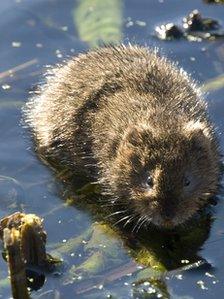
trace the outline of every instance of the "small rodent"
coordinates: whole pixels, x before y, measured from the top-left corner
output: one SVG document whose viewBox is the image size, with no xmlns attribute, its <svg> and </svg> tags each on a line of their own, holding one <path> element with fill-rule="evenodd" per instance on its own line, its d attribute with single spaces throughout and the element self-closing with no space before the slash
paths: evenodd
<svg viewBox="0 0 224 299">
<path fill-rule="evenodd" d="M 26 120 L 33 132 L 40 152 L 71 168 L 76 173 L 82 172 L 94 182 L 100 182 L 103 192 L 108 195 L 124 224 L 131 221 L 140 226 L 152 223 L 157 226 L 172 228 L 185 222 L 207 203 L 209 198 L 217 191 L 220 172 L 220 153 L 213 126 L 207 116 L 206 105 L 194 83 L 184 71 L 155 52 L 144 47 L 119 45 L 100 48 L 70 59 L 66 63 L 51 70 L 46 77 L 46 81 L 25 107 Z M 120 204 L 125 208 L 119 211 Z"/>
</svg>

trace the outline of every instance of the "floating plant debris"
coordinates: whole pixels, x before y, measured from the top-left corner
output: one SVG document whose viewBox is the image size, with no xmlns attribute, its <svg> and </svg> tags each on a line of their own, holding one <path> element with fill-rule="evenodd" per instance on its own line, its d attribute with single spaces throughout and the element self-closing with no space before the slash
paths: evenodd
<svg viewBox="0 0 224 299">
<path fill-rule="evenodd" d="M 166 40 L 179 39 L 183 37 L 183 31 L 177 26 L 172 23 L 169 23 L 164 25 L 158 26 L 155 29 L 157 36 L 161 39 Z"/>
<path fill-rule="evenodd" d="M 183 27 L 187 32 L 198 31 L 207 31 L 220 29 L 221 26 L 220 26 L 219 22 L 213 19 L 209 18 L 202 18 L 202 17 L 198 10 L 193 10 L 189 15 L 183 18 Z"/>
<path fill-rule="evenodd" d="M 187 15 L 187 16 L 183 18 L 183 23 L 181 27 L 172 23 L 164 24 L 155 28 L 155 31 L 158 38 L 165 40 L 171 40 L 183 38 L 187 39 L 191 41 L 212 40 L 219 38 L 224 37 L 224 31 L 221 27 L 220 23 L 218 21 L 211 18 L 203 18 L 198 10 L 194 10 Z"/>
<path fill-rule="evenodd" d="M 224 0 L 202 0 L 206 3 L 211 4 L 224 4 Z"/>
</svg>

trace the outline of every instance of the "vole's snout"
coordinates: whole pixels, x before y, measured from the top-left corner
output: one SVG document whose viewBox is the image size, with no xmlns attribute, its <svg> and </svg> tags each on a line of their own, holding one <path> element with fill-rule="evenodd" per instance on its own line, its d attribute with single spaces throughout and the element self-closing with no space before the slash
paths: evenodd
<svg viewBox="0 0 224 299">
<path fill-rule="evenodd" d="M 170 200 L 171 201 L 168 201 L 162 204 L 161 208 L 160 209 L 161 217 L 164 219 L 168 220 L 172 220 L 175 216 L 176 212 L 175 213 L 176 207 L 176 206 L 175 202 Z"/>
<path fill-rule="evenodd" d="M 175 216 L 175 212 L 172 208 L 168 208 L 165 210 L 164 208 L 161 212 L 161 217 L 165 220 L 172 220 Z"/>
</svg>

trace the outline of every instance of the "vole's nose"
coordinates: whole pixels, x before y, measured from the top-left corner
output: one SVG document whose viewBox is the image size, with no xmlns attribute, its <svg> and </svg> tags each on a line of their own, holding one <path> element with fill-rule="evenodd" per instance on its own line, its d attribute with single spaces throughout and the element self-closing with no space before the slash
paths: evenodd
<svg viewBox="0 0 224 299">
<path fill-rule="evenodd" d="M 173 200 L 171 200 L 167 199 L 166 201 L 162 203 L 161 210 L 161 216 L 165 219 L 173 219 L 175 215 L 176 206 L 176 202 Z"/>
<path fill-rule="evenodd" d="M 166 219 L 170 219 L 174 218 L 175 214 L 175 212 L 172 206 L 168 205 L 166 205 L 161 211 L 161 216 Z"/>
</svg>

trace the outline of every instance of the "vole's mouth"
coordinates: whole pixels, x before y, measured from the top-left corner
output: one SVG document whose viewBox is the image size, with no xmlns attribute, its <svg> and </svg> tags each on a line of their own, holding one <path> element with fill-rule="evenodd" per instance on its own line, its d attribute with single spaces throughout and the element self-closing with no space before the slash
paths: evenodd
<svg viewBox="0 0 224 299">
<path fill-rule="evenodd" d="M 164 218 L 160 217 L 156 217 L 156 219 L 152 219 L 152 223 L 155 224 L 155 225 L 165 229 L 172 229 L 180 226 L 187 225 L 187 226 L 192 224 L 191 223 L 195 221 L 199 216 L 197 213 L 193 213 L 195 214 L 190 215 L 189 214 L 187 218 L 182 217 Z"/>
<path fill-rule="evenodd" d="M 163 220 L 161 224 L 162 227 L 167 228 L 172 228 L 176 226 L 174 222 L 170 219 L 165 219 L 167 220 Z"/>
<path fill-rule="evenodd" d="M 182 224 L 183 221 L 179 221 L 181 220 L 176 217 L 163 217 L 159 214 L 153 216 L 151 220 L 151 223 L 158 227 L 165 229 L 172 229 Z"/>
</svg>

